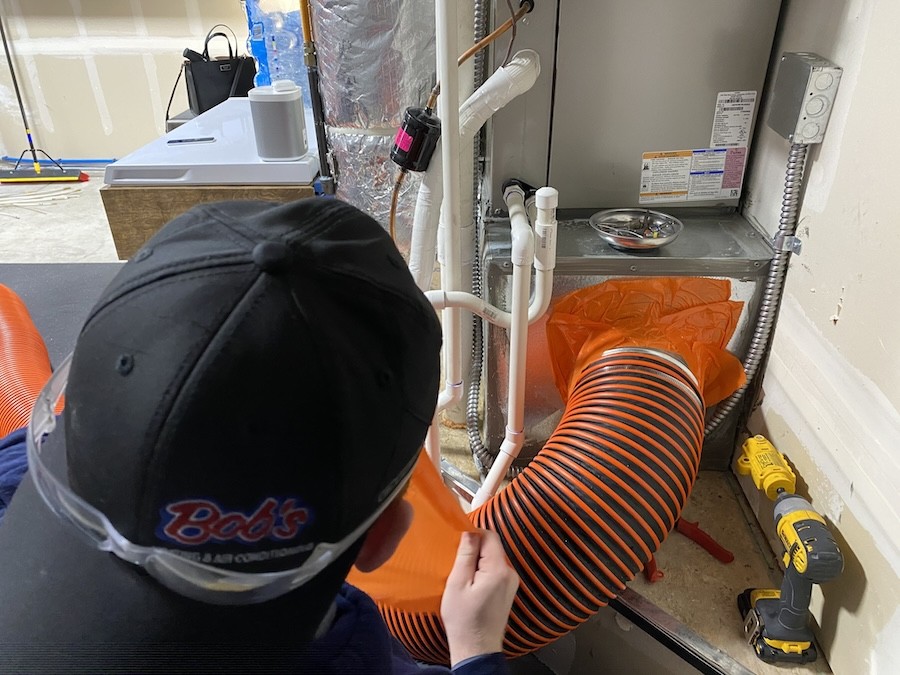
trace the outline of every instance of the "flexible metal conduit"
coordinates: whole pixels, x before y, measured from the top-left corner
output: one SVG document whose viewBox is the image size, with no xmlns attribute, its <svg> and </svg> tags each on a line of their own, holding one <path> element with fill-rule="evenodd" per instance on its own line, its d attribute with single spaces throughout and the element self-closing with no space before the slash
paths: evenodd
<svg viewBox="0 0 900 675">
<path fill-rule="evenodd" d="M 477 470 L 483 474 L 489 470 L 495 458 L 486 448 L 481 438 L 479 426 L 479 405 L 484 349 L 482 318 L 473 314 L 473 332 L 472 357 L 469 380 L 470 384 L 467 397 L 466 412 L 466 427 L 468 442 Z M 478 242 L 476 238 L 475 257 L 473 264 L 472 287 L 472 294 L 482 298 L 482 277 Z"/>
<path fill-rule="evenodd" d="M 484 350 L 483 340 L 482 319 L 473 314 L 471 363 L 468 381 L 470 382 L 466 406 L 466 429 L 469 444 L 477 470 L 483 474 L 491 466 L 484 463 L 486 458 L 494 459 L 483 445 L 478 426 L 479 397 Z M 480 239 L 483 229 L 483 223 L 479 206 L 480 202 L 480 188 L 482 177 L 481 157 L 484 151 L 484 133 L 483 128 L 476 136 L 474 144 L 473 195 L 473 217 L 475 225 L 474 253 L 473 257 L 471 286 L 473 295 L 483 297 L 480 251 Z M 489 11 L 486 0 L 476 0 L 474 6 L 474 38 L 476 43 L 486 36 L 487 32 Z M 486 79 L 485 72 L 486 50 L 481 50 L 474 58 L 474 90 L 478 89 Z"/>
<path fill-rule="evenodd" d="M 808 144 L 792 144 L 789 152 L 778 232 L 774 240 L 776 251 L 768 273 L 753 335 L 744 363 L 746 378 L 745 384 L 719 405 L 706 427 L 705 433 L 710 434 L 722 423 L 737 405 L 752 382 L 765 355 L 780 306 L 791 253 L 791 241 L 796 231 Z"/>
<path fill-rule="evenodd" d="M 687 368 L 666 353 L 648 349 L 626 348 L 607 351 L 583 370 L 571 393 L 561 423 L 538 455 L 505 489 L 469 515 L 476 526 L 497 531 L 522 582 L 511 612 L 504 647 L 507 656 L 519 656 L 546 645 L 584 622 L 625 588 L 627 582 L 640 572 L 673 527 L 691 491 L 699 466 L 703 432 L 703 403 L 696 382 Z M 380 607 L 389 628 L 418 660 L 446 663 L 449 656 L 442 625 L 437 614 L 403 612 L 390 607 Z"/>
</svg>

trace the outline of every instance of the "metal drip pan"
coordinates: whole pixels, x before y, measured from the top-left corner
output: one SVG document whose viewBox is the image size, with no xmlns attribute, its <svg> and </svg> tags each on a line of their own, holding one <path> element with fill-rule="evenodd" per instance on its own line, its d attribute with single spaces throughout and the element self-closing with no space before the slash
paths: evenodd
<svg viewBox="0 0 900 675">
<path fill-rule="evenodd" d="M 645 250 L 658 248 L 675 240 L 683 228 L 682 222 L 674 217 L 659 212 L 646 209 L 629 208 L 607 210 L 596 213 L 590 217 L 590 224 L 599 233 L 602 238 L 614 248 L 626 250 Z"/>
</svg>

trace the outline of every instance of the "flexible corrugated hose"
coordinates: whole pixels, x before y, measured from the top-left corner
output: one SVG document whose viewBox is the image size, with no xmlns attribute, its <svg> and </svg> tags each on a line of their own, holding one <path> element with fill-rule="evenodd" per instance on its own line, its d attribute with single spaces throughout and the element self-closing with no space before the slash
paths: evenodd
<svg viewBox="0 0 900 675">
<path fill-rule="evenodd" d="M 51 375 L 51 364 L 44 341 L 34 324 L 25 305 L 18 295 L 6 286 L 0 285 L 0 438 L 25 425 L 40 391 Z"/>
<path fill-rule="evenodd" d="M 675 525 L 697 476 L 703 437 L 703 401 L 693 375 L 677 359 L 662 351 L 623 347 L 606 352 L 584 369 L 574 386 L 557 429 L 537 456 L 507 487 L 469 516 L 476 526 L 497 531 L 521 582 L 511 613 L 504 645 L 506 655 L 519 656 L 544 646 L 583 623 L 624 589 L 627 582 L 640 572 Z M 410 613 L 382 605 L 382 613 L 391 630 L 417 659 L 446 664 L 449 655 L 440 619 L 435 613 Z"/>
</svg>

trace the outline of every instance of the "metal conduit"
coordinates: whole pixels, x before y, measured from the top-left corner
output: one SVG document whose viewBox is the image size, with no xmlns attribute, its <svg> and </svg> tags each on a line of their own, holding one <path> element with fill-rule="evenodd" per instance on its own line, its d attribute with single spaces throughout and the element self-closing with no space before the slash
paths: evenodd
<svg viewBox="0 0 900 675">
<path fill-rule="evenodd" d="M 484 333 L 482 319 L 473 314 L 473 331 L 471 363 L 466 408 L 466 427 L 468 442 L 476 468 L 481 474 L 486 474 L 495 458 L 485 446 L 481 437 L 478 418 L 482 371 L 484 359 Z M 474 148 L 473 216 L 475 224 L 475 236 L 471 286 L 473 295 L 483 297 L 483 287 L 480 254 L 480 241 L 482 225 L 479 206 L 479 192 L 481 177 L 480 158 L 483 151 L 484 136 L 483 130 L 475 137 Z M 476 0 L 474 7 L 474 38 L 476 43 L 486 36 L 489 24 L 489 9 L 487 0 Z M 478 89 L 486 79 L 487 50 L 482 50 L 474 56 L 474 89 Z"/>
<path fill-rule="evenodd" d="M 507 487 L 469 516 L 476 526 L 497 531 L 521 580 L 508 625 L 503 651 L 510 656 L 519 656 L 545 646 L 590 618 L 598 609 L 617 596 L 641 570 L 673 528 L 697 476 L 702 445 L 704 404 L 693 375 L 668 354 L 650 349 L 628 348 L 607 351 L 583 371 L 569 398 L 564 415 L 555 432 L 532 462 Z M 380 609 L 389 627 L 416 659 L 444 664 L 450 658 L 440 618 L 435 614 L 405 612 L 383 605 Z"/>
<path fill-rule="evenodd" d="M 742 399 L 744 394 L 753 381 L 767 350 L 780 306 L 791 253 L 791 242 L 796 232 L 805 165 L 808 148 L 808 144 L 791 144 L 787 165 L 779 228 L 774 240 L 776 252 L 769 270 L 751 343 L 744 361 L 745 384 L 719 405 L 706 427 L 705 433 L 710 434 L 724 421 Z"/>
</svg>

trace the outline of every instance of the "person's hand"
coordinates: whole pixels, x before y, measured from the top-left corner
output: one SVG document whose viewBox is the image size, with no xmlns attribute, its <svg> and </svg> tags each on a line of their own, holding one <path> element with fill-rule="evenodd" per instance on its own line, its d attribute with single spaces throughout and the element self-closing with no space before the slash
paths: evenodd
<svg viewBox="0 0 900 675">
<path fill-rule="evenodd" d="M 490 531 L 462 533 L 455 561 L 447 581 L 441 603 L 441 613 L 449 644 L 452 666 L 470 657 L 502 651 L 503 639 L 513 600 L 519 584 L 518 575 L 510 566 L 498 535 Z"/>
</svg>

